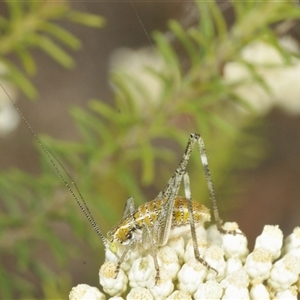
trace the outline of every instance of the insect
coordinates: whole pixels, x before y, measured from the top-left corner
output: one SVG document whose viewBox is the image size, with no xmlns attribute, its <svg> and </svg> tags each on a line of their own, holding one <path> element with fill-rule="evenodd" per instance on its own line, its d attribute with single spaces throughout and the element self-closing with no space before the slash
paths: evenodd
<svg viewBox="0 0 300 300">
<path fill-rule="evenodd" d="M 113 227 L 108 233 L 106 239 L 96 222 L 88 206 L 72 178 L 55 157 L 45 146 L 39 139 L 18 107 L 12 100 L 0 82 L 0 85 L 11 101 L 43 151 L 50 161 L 55 170 L 94 229 L 101 239 L 105 248 L 109 248 L 116 256 L 120 245 L 125 249 L 118 259 L 115 275 L 117 277 L 121 265 L 124 260 L 126 255 L 135 245 L 146 241 L 146 245 L 149 249 L 153 257 L 156 271 L 156 283 L 160 277 L 159 267 L 156 255 L 158 247 L 163 246 L 168 242 L 169 238 L 177 236 L 185 232 L 191 232 L 194 248 L 194 254 L 196 259 L 206 267 L 215 271 L 205 260 L 201 258 L 197 245 L 196 227 L 210 220 L 210 213 L 208 208 L 201 204 L 192 200 L 189 178 L 186 168 L 195 144 L 198 144 L 201 161 L 203 166 L 204 172 L 212 203 L 214 218 L 216 222 L 218 230 L 222 233 L 236 234 L 236 231 L 227 231 L 222 228 L 222 222 L 219 215 L 215 194 L 208 163 L 204 142 L 201 136 L 196 133 L 190 135 L 185 151 L 179 165 L 167 183 L 163 190 L 159 193 L 155 199 L 142 205 L 135 209 L 134 201 L 133 197 L 129 197 L 126 203 L 123 217 L 120 222 Z M 178 196 L 180 186 L 183 181 L 185 196 Z M 68 181 L 60 169 L 61 168 L 67 173 Z"/>
<path fill-rule="evenodd" d="M 196 226 L 202 225 L 206 222 L 210 220 L 210 213 L 208 208 L 201 204 L 192 200 L 189 177 L 186 168 L 195 144 L 197 143 L 203 168 L 213 207 L 213 211 L 218 230 L 223 233 L 235 234 L 235 231 L 227 231 L 222 228 L 222 222 L 219 215 L 215 194 L 208 163 L 204 142 L 200 134 L 192 133 L 189 138 L 184 154 L 179 165 L 167 183 L 164 189 L 158 195 L 155 199 L 142 205 L 135 209 L 134 205 L 134 201 L 132 197 L 128 198 L 125 208 L 123 219 L 110 230 L 107 235 L 108 246 L 113 253 L 117 253 L 119 244 L 125 246 L 124 251 L 118 261 L 116 269 L 116 276 L 125 257 L 126 253 L 138 243 L 147 242 L 153 257 L 156 270 L 156 283 L 159 279 L 159 268 L 156 256 L 156 249 L 166 244 L 169 238 L 178 236 L 183 233 L 191 232 L 194 248 L 194 255 L 197 260 L 209 269 L 217 271 L 210 267 L 206 261 L 200 257 L 197 240 L 196 230 Z M 182 181 L 184 185 L 185 197 L 178 196 L 179 189 Z"/>
</svg>

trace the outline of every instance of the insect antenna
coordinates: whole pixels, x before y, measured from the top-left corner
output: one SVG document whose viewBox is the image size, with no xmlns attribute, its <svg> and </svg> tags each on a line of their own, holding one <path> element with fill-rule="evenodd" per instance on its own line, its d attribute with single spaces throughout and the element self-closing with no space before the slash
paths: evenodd
<svg viewBox="0 0 300 300">
<path fill-rule="evenodd" d="M 75 200 L 82 211 L 98 235 L 101 239 L 105 247 L 108 243 L 107 240 L 101 231 L 90 210 L 87 205 L 87 204 L 79 190 L 75 182 L 71 176 L 52 152 L 44 145 L 40 139 L 36 134 L 18 106 L 14 103 L 10 96 L 0 81 L 0 85 L 4 92 L 7 96 L 19 114 L 21 118 L 28 128 L 50 162 L 58 175 L 67 188 L 70 193 Z M 70 185 L 68 182 L 59 168 L 59 167 L 63 170 L 69 179 L 70 181 Z M 70 186 L 73 185 L 74 189 Z M 76 192 L 78 195 L 77 197 Z"/>
</svg>

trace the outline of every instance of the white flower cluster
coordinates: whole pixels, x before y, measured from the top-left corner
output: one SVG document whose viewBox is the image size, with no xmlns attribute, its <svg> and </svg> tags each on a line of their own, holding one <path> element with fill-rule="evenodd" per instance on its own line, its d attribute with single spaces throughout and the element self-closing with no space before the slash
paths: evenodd
<svg viewBox="0 0 300 300">
<path fill-rule="evenodd" d="M 198 245 L 201 256 L 213 269 L 209 270 L 203 265 L 195 260 L 193 244 L 191 238 L 187 236 L 182 236 L 170 240 L 167 245 L 159 249 L 157 255 L 160 272 L 160 279 L 155 283 L 156 272 L 153 259 L 146 248 L 143 253 L 138 246 L 132 253 L 128 253 L 117 277 L 115 279 L 116 257 L 108 253 L 106 261 L 100 268 L 100 283 L 104 291 L 110 296 L 108 298 L 96 288 L 81 284 L 73 288 L 69 296 L 70 300 L 88 299 L 92 300 L 109 299 L 113 300 L 126 299 L 241 299 L 297 299 L 300 287 L 300 227 L 295 228 L 292 234 L 283 241 L 283 235 L 278 226 L 265 225 L 261 235 L 257 237 L 253 252 L 249 254 L 246 237 L 242 234 L 220 234 L 214 225 L 206 230 L 202 227 L 197 228 Z M 225 223 L 223 228 L 241 233 L 236 223 Z"/>
<path fill-rule="evenodd" d="M 0 138 L 8 135 L 16 129 L 20 121 L 20 117 L 18 113 L 8 97 L 8 95 L 11 97 L 12 101 L 15 101 L 17 97 L 17 92 L 14 86 L 1 78 L 7 76 L 7 68 L 0 62 L 0 74 L 2 88 L 1 86 L 0 91 Z"/>
<path fill-rule="evenodd" d="M 146 47 L 137 50 L 133 50 L 128 48 L 119 48 L 113 52 L 110 58 L 110 67 L 111 71 L 119 71 L 127 80 L 127 88 L 136 102 L 137 107 L 140 113 L 146 115 L 150 108 L 155 107 L 160 104 L 158 101 L 160 99 L 163 92 L 163 82 L 158 76 L 154 76 L 150 69 L 160 74 L 164 74 L 166 67 L 162 57 L 151 47 Z M 114 84 L 112 87 L 115 89 L 117 88 Z"/>
<path fill-rule="evenodd" d="M 224 70 L 224 78 L 226 83 L 231 84 L 241 83 L 234 90 L 237 95 L 247 101 L 258 113 L 266 113 L 275 105 L 283 109 L 290 114 L 299 114 L 300 110 L 300 102 L 299 100 L 300 86 L 298 82 L 300 74 L 300 59 L 294 56 L 288 65 L 282 54 L 273 46 L 264 42 L 256 41 L 248 45 L 241 51 L 240 60 L 226 63 Z M 289 37 L 285 37 L 278 40 L 282 48 L 289 53 L 299 54 L 299 49 L 296 41 Z M 267 88 L 263 88 L 259 82 L 254 80 L 250 70 L 245 63 L 254 64 L 256 73 L 264 82 Z"/>
</svg>

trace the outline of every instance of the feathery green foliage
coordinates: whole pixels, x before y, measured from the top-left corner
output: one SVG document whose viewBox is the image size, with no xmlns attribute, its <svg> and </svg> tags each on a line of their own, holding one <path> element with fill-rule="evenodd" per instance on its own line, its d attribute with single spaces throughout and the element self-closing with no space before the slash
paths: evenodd
<svg viewBox="0 0 300 300">
<path fill-rule="evenodd" d="M 0 48 L 0 66 L 5 69 L 6 74 L 4 79 L 16 85 L 27 97 L 32 99 L 37 97 L 37 91 L 30 81 L 28 77 L 34 75 L 37 67 L 35 63 L 34 58 L 30 50 L 37 48 L 41 49 L 55 61 L 66 68 L 74 68 L 74 59 L 65 51 L 63 47 L 73 50 L 78 50 L 81 46 L 80 40 L 70 32 L 58 25 L 53 21 L 67 20 L 89 26 L 98 28 L 103 26 L 104 20 L 98 16 L 77 11 L 70 10 L 68 2 L 38 1 L 11 1 L 7 0 L 8 17 L 0 16 L 1 47 Z M 25 71 L 25 73 L 14 63 L 6 56 L 10 54 L 16 55 Z"/>
<path fill-rule="evenodd" d="M 61 197 L 55 197 L 52 189 L 60 190 L 52 172 L 44 171 L 40 176 L 36 177 L 17 170 L 12 170 L 9 174 L 5 173 L 0 175 L 0 186 L 2 203 L 0 213 L 0 299 L 12 299 L 17 297 L 23 299 L 33 298 L 37 290 L 44 286 L 45 295 L 49 295 L 49 287 L 51 282 L 52 296 L 58 297 L 53 288 L 54 281 L 58 282 L 59 278 L 46 264 L 35 258 L 35 254 L 42 245 L 46 245 L 57 264 L 61 267 L 67 265 L 67 258 L 75 254 L 72 248 L 65 250 L 61 238 L 57 236 L 51 227 L 50 221 L 61 220 L 65 208 L 61 206 Z M 55 22 L 64 20 L 78 23 L 85 26 L 100 28 L 104 25 L 104 19 L 97 15 L 71 10 L 68 2 L 38 1 L 6 1 L 7 12 L 0 15 L 0 56 L 1 80 L 13 84 L 18 88 L 30 99 L 36 99 L 37 91 L 30 79 L 36 72 L 37 66 L 31 50 L 39 48 L 49 56 L 57 63 L 66 68 L 74 68 L 75 63 L 72 57 L 66 50 L 78 50 L 81 46 L 80 40 L 73 34 Z M 66 280 L 64 284 L 59 284 L 61 290 L 67 291 L 70 287 Z M 39 278 L 41 283 L 35 286 L 33 282 Z M 17 57 L 19 62 L 11 60 L 13 56 Z M 54 196 L 58 202 L 54 201 L 48 201 Z"/>
<path fill-rule="evenodd" d="M 231 1 L 235 17 L 233 25 L 229 27 L 217 2 L 201 2 L 196 2 L 199 12 L 199 25 L 186 29 L 175 20 L 169 20 L 169 27 L 174 39 L 181 49 L 180 55 L 164 34 L 156 31 L 153 35 L 162 65 L 161 69 L 146 67 L 144 73 L 158 83 L 158 96 L 153 96 L 142 76 L 135 76 L 123 70 L 115 70 L 111 76 L 115 91 L 115 101 L 112 106 L 95 99 L 90 101 L 88 111 L 77 107 L 72 109 L 72 116 L 81 133 L 81 142 L 56 141 L 48 137 L 42 137 L 43 142 L 63 163 L 66 169 L 71 171 L 94 216 L 103 232 L 120 219 L 121 211 L 119 204 L 124 205 L 127 195 L 133 195 L 138 205 L 155 197 L 170 177 L 179 160 L 179 155 L 175 155 L 174 147 L 179 143 L 182 154 L 190 131 L 201 132 L 208 147 L 213 178 L 218 187 L 224 184 L 224 173 L 230 166 L 232 144 L 240 139 L 240 131 L 246 122 L 236 110 L 236 104 L 248 108 L 248 104 L 235 93 L 236 87 L 244 85 L 244 80 L 230 85 L 224 81 L 223 73 L 225 64 L 234 60 L 245 64 L 251 72 L 253 81 L 269 89 L 256 71 L 256 65 L 242 60 L 240 51 L 253 41 L 263 41 L 278 49 L 288 65 L 292 56 L 278 44 L 276 34 L 270 29 L 273 24 L 300 18 L 300 8 L 292 1 Z M 81 236 L 99 251 L 99 239 L 82 228 L 82 214 L 74 204 L 68 192 L 51 171 L 52 167 L 47 157 L 42 156 L 41 173 L 38 178 L 16 170 L 0 175 L 0 193 L 4 201 L 0 222 L 0 250 L 3 257 L 8 254 L 15 258 L 19 273 L 11 273 L 1 264 L 1 297 L 11 297 L 13 293 L 9 283 L 17 279 L 20 284 L 18 292 L 28 295 L 35 292 L 22 273 L 30 268 L 42 279 L 46 297 L 57 297 L 67 289 L 59 285 L 44 262 L 34 259 L 34 247 L 44 243 L 49 246 L 58 266 L 65 268 L 69 255 L 75 255 L 74 245 L 68 245 L 58 237 L 52 227 L 57 222 L 68 222 L 77 235 Z M 36 33 L 37 29 L 46 30 L 48 34 L 59 38 L 69 33 L 48 22 L 56 16 L 66 15 L 66 11 L 61 8 L 49 15 L 42 14 L 37 18 L 39 10 L 34 6 L 33 20 L 40 20 L 22 46 L 18 46 L 20 42 L 7 29 L 6 48 L 0 50 L 3 56 L 8 51 L 15 51 L 21 57 L 31 57 L 30 47 L 40 47 L 46 41 Z M 190 165 L 190 175 L 193 195 L 200 201 L 206 202 L 205 183 L 200 183 L 201 164 L 196 150 Z M 29 96 L 34 96 L 34 91 L 26 76 L 22 75 L 8 60 L 3 60 L 11 75 L 7 78 L 16 84 Z M 67 68 L 73 65 L 72 60 L 55 44 L 48 41 L 52 57 Z M 1 20 L 0 25 L 9 28 L 24 16 L 15 4 L 10 6 L 13 15 L 12 20 Z M 29 63 L 23 65 L 28 74 L 34 73 L 34 61 L 29 59 Z M 248 167 L 255 163 L 257 157 L 251 158 L 246 152 L 247 158 L 238 161 L 247 161 Z M 73 42 L 67 46 L 76 48 L 80 42 L 73 36 Z M 70 19 L 78 21 L 78 15 L 73 13 Z M 242 140 L 240 152 L 248 145 Z M 256 151 L 254 156 L 260 157 L 262 153 Z M 51 296 L 51 286 L 54 292 Z"/>
</svg>

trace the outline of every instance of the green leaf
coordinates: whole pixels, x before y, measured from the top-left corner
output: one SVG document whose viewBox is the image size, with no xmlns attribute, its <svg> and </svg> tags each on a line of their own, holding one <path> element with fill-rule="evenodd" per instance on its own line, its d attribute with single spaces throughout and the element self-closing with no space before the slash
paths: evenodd
<svg viewBox="0 0 300 300">
<path fill-rule="evenodd" d="M 130 170 L 126 170 L 122 168 L 123 169 L 120 168 L 116 174 L 119 182 L 121 182 L 124 187 L 126 187 L 131 194 L 132 195 L 134 195 L 135 200 L 139 205 L 147 201 L 143 192 L 140 190 L 139 185 L 136 181 L 136 177 L 134 176 Z"/>
<path fill-rule="evenodd" d="M 1 277 L 0 284 L 0 288 L 1 286 L 0 293 L 0 297 L 3 299 L 13 299 L 14 297 L 12 293 L 11 284 L 12 279 L 9 273 L 4 269 L 4 265 L 0 264 L 0 279 Z"/>
<path fill-rule="evenodd" d="M 142 157 L 143 169 L 142 181 L 143 183 L 148 185 L 153 181 L 154 175 L 154 161 L 155 159 L 152 145 L 147 142 L 149 141 L 144 141 L 143 143 L 139 143 L 139 144 L 141 147 L 141 153 Z"/>
<path fill-rule="evenodd" d="M 132 96 L 131 99 L 130 104 L 133 104 L 128 108 L 135 110 L 136 106 L 137 106 L 137 102 L 141 102 L 148 103 L 149 107 L 152 102 L 152 98 L 148 88 L 146 87 L 144 82 L 142 81 L 136 76 L 131 75 L 131 73 L 127 72 L 120 72 L 118 77 L 123 80 L 126 85 L 131 91 Z"/>
<path fill-rule="evenodd" d="M 200 58 L 199 51 L 197 47 L 195 45 L 192 39 L 189 38 L 185 31 L 182 27 L 177 21 L 173 20 L 169 21 L 169 26 L 172 31 L 182 44 L 183 45 L 191 60 L 192 66 L 196 67 L 198 65 Z"/>
<path fill-rule="evenodd" d="M 51 57 L 60 64 L 66 68 L 70 69 L 74 67 L 75 63 L 71 56 L 69 55 L 61 48 L 50 39 L 44 36 L 33 34 L 30 38 L 30 42 L 31 44 L 40 48 L 43 50 Z"/>
<path fill-rule="evenodd" d="M 91 134 L 99 136 L 101 140 L 102 140 L 104 145 L 111 144 L 113 138 L 110 133 L 108 129 L 106 124 L 98 118 L 91 114 L 77 107 L 73 107 L 71 111 L 72 116 L 74 117 L 76 122 L 79 126 L 85 138 L 86 139 L 91 140 L 90 136 Z M 97 107 L 99 100 L 92 100 L 90 101 L 89 102 L 89 107 L 94 110 L 94 107 Z"/>
<path fill-rule="evenodd" d="M 213 17 L 217 31 L 218 35 L 218 37 L 225 37 L 227 33 L 227 27 L 225 18 L 223 15 L 221 10 L 217 4 L 218 3 L 212 2 L 208 2 L 209 8 Z"/>
<path fill-rule="evenodd" d="M 91 102 L 90 105 L 95 112 L 99 112 L 98 113 L 111 121 L 115 122 L 117 117 L 116 110 L 103 102 L 95 100 Z"/>
<path fill-rule="evenodd" d="M 213 20 L 210 13 L 208 3 L 205 1 L 196 1 L 200 15 L 199 30 L 199 31 L 204 38 L 208 41 L 210 41 L 213 39 L 214 35 L 214 27 Z"/>
<path fill-rule="evenodd" d="M 247 11 L 245 6 L 248 5 L 252 5 L 252 1 L 231 1 L 231 5 L 233 6 L 236 19 L 236 22 L 234 23 L 239 23 L 243 18 L 244 15 Z M 250 10 L 250 6 L 248 9 L 248 13 Z"/>
<path fill-rule="evenodd" d="M 260 85 L 268 94 L 272 95 L 272 91 L 269 86 L 261 75 L 259 74 L 255 65 L 244 60 L 239 60 L 239 62 L 243 64 L 248 70 L 250 73 L 252 77 L 252 80 Z"/>
<path fill-rule="evenodd" d="M 283 48 L 279 42 L 278 38 L 277 37 L 272 31 L 267 29 L 268 34 L 267 34 L 265 39 L 269 44 L 272 47 L 277 50 L 286 64 L 291 64 L 292 62 L 293 57 L 290 52 Z"/>
<path fill-rule="evenodd" d="M 24 47 L 23 48 L 20 44 L 20 47 L 16 47 L 15 50 L 16 53 L 21 61 L 24 68 L 29 75 L 34 75 L 36 72 L 36 65 L 32 56 L 28 50 Z"/>
<path fill-rule="evenodd" d="M 9 61 L 7 60 L 2 59 L 2 61 L 5 65 L 7 67 L 8 73 L 5 77 L 10 81 L 20 88 L 23 93 L 30 99 L 35 99 L 37 96 L 37 92 L 34 86 L 33 85 L 23 73 L 14 65 Z"/>
<path fill-rule="evenodd" d="M 15 251 L 16 251 L 17 262 L 18 268 L 19 269 L 22 271 L 26 271 L 27 270 L 30 259 L 30 249 L 29 244 L 23 241 L 22 240 L 19 244 L 19 247 L 16 247 Z M 25 234 L 27 233 L 22 233 Z"/>
<path fill-rule="evenodd" d="M 166 62 L 175 69 L 180 70 L 180 65 L 178 57 L 176 53 L 169 43 L 164 35 L 159 32 L 154 32 L 153 35 L 154 41 L 155 39 L 158 48 L 160 52 L 163 56 Z"/>
<path fill-rule="evenodd" d="M 231 124 L 222 117 L 215 113 L 213 113 L 210 115 L 210 119 L 213 124 L 222 132 L 222 131 L 228 135 L 228 136 L 233 138 L 237 133 L 237 129 Z"/>
<path fill-rule="evenodd" d="M 63 43 L 68 46 L 72 49 L 76 50 L 80 48 L 81 47 L 81 43 L 79 39 L 69 32 L 62 28 L 62 27 L 52 23 L 47 22 L 49 23 L 44 23 L 41 27 L 41 29 L 53 36 L 55 37 Z"/>
<path fill-rule="evenodd" d="M 124 72 L 118 71 L 120 72 L 112 72 L 111 74 L 111 78 L 116 88 L 116 105 L 117 103 L 116 107 L 122 112 L 122 116 L 124 116 L 124 113 L 131 111 L 131 114 L 134 120 L 137 115 L 138 115 L 137 105 L 137 101 L 139 101 L 136 94 L 130 85 L 130 84 L 126 78 Z M 121 117 L 120 115 L 119 118 Z"/>
<path fill-rule="evenodd" d="M 17 20 L 21 19 L 21 18 L 23 15 L 24 6 L 25 2 L 21 2 L 15 1 L 6 0 L 5 2 L 6 2 L 9 12 L 11 21 L 9 21 L 13 23 Z"/>
<path fill-rule="evenodd" d="M 69 20 L 73 21 L 71 22 L 79 23 L 83 25 L 91 27 L 100 28 L 104 26 L 105 24 L 105 20 L 103 17 L 93 14 L 88 13 L 84 13 L 77 11 L 71 11 L 68 15 Z"/>
<path fill-rule="evenodd" d="M 246 99 L 235 93 L 235 91 L 233 91 L 228 94 L 228 95 L 231 100 L 231 101 L 236 103 L 244 109 L 249 112 L 255 114 L 256 110 L 252 104 Z"/>
</svg>

